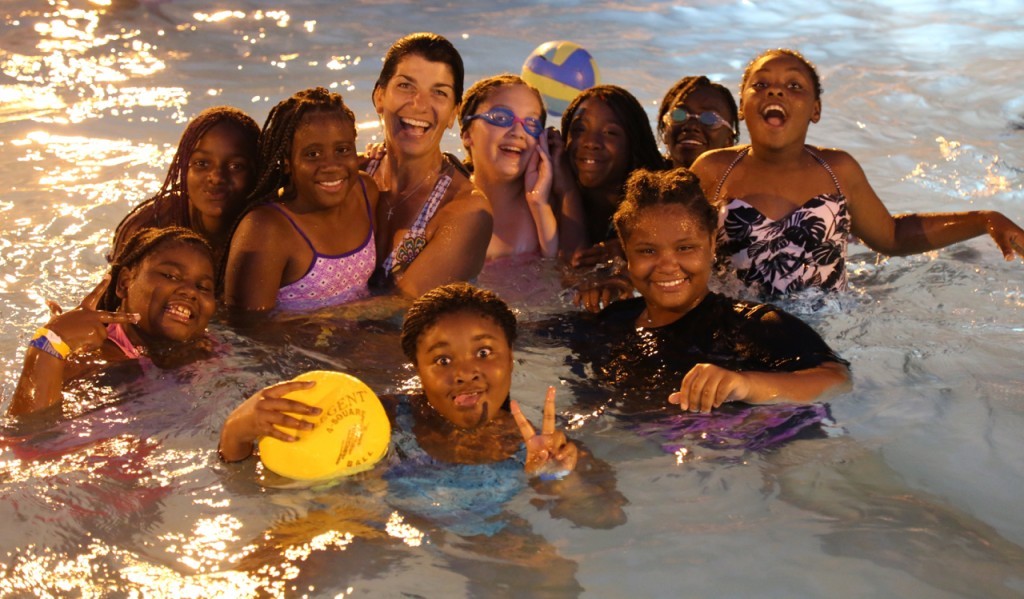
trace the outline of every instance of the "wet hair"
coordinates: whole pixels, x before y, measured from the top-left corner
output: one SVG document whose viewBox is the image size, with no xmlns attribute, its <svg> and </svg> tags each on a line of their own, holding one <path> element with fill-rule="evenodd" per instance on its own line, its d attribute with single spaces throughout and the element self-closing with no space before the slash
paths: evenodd
<svg viewBox="0 0 1024 599">
<path fill-rule="evenodd" d="M 330 91 L 322 87 L 316 87 L 303 90 L 280 102 L 270 111 L 264 124 L 259 143 L 259 168 L 257 182 L 246 202 L 250 207 L 275 196 L 282 187 L 289 187 L 288 177 L 285 171 L 285 162 L 290 158 L 295 132 L 305 116 L 314 112 L 328 113 L 335 112 L 355 125 L 355 114 L 345 103 L 341 95 Z"/>
<path fill-rule="evenodd" d="M 726 117 L 730 120 L 733 130 L 733 143 L 738 142 L 740 127 L 736 101 L 729 89 L 719 83 L 713 82 L 705 76 L 688 76 L 680 79 L 665 94 L 659 107 L 657 119 L 657 131 L 659 138 L 663 135 L 666 127 L 664 120 L 665 115 L 674 107 L 683 104 L 691 93 L 701 88 L 708 88 L 719 94 L 731 111 Z"/>
<path fill-rule="evenodd" d="M 745 88 L 754 66 L 757 62 L 764 58 L 774 56 L 789 56 L 794 58 L 801 62 L 807 69 L 811 78 L 814 87 L 815 99 L 820 99 L 824 91 L 822 87 L 819 75 L 815 66 L 809 60 L 796 50 L 785 48 L 779 48 L 775 49 L 770 49 L 763 52 L 750 61 L 745 69 L 741 80 L 740 87 L 741 94 Z"/>
<path fill-rule="evenodd" d="M 122 300 L 117 295 L 117 282 L 122 271 L 136 267 L 146 258 L 161 249 L 176 244 L 191 245 L 207 256 L 216 275 L 216 264 L 212 247 L 202 236 L 187 228 L 174 226 L 161 228 L 145 228 L 138 231 L 127 240 L 118 253 L 112 256 L 110 267 L 110 281 L 106 291 L 98 303 L 97 310 L 114 311 L 118 309 Z"/>
<path fill-rule="evenodd" d="M 124 218 L 115 230 L 119 231 L 123 225 L 131 219 L 135 212 L 153 203 L 160 203 L 168 198 L 180 197 L 187 201 L 182 203 L 185 207 L 186 213 L 179 217 L 179 222 L 187 222 L 187 203 L 188 198 L 187 181 L 188 166 L 195 150 L 204 135 L 218 125 L 227 124 L 234 126 L 242 133 L 244 145 L 252 156 L 256 157 L 260 134 L 260 127 L 252 117 L 237 108 L 229 106 L 214 106 L 206 109 L 197 114 L 187 125 L 181 137 L 162 186 L 155 195 L 138 206 Z"/>
<path fill-rule="evenodd" d="M 655 172 L 644 170 L 638 170 L 631 174 L 626 184 L 625 198 L 618 208 L 613 218 L 614 227 L 624 246 L 628 237 L 633 230 L 643 210 L 656 206 L 678 205 L 684 208 L 708 234 L 713 234 L 716 230 L 718 222 L 718 212 L 707 200 L 701 188 L 699 180 L 689 169 L 681 168 Z"/>
<path fill-rule="evenodd" d="M 594 98 L 601 100 L 611 109 L 622 125 L 628 141 L 630 155 L 629 172 L 639 168 L 654 170 L 665 168 L 666 163 L 658 148 L 657 142 L 650 126 L 648 115 L 638 100 L 624 88 L 613 85 L 601 85 L 584 90 L 571 102 L 562 116 L 561 123 L 562 136 L 568 141 L 571 124 L 580 106 L 587 100 Z"/>
<path fill-rule="evenodd" d="M 408 34 L 399 39 L 390 47 L 385 55 L 381 71 L 373 89 L 373 93 L 386 87 L 394 75 L 401 60 L 410 55 L 418 55 L 430 62 L 444 63 L 450 68 L 453 78 L 453 85 L 456 105 L 461 104 L 464 88 L 464 65 L 461 55 L 450 41 L 438 34 L 426 32 Z"/>
<path fill-rule="evenodd" d="M 517 323 L 515 315 L 506 303 L 493 292 L 475 287 L 467 283 L 453 283 L 438 287 L 424 294 L 414 302 L 406 314 L 401 331 L 401 346 L 406 357 L 415 364 L 417 346 L 426 330 L 437 323 L 442 317 L 452 314 L 469 312 L 491 320 L 502 329 L 510 346 L 514 343 L 517 335 Z"/>
<path fill-rule="evenodd" d="M 480 106 L 485 101 L 496 91 L 502 88 L 518 86 L 524 86 L 535 96 L 540 106 L 540 121 L 542 125 L 546 125 L 547 114 L 542 96 L 538 89 L 524 80 L 520 76 L 512 74 L 501 74 L 480 80 L 473 84 L 466 92 L 459 114 L 460 132 L 465 132 L 469 125 L 464 119 L 477 113 Z M 472 168 L 471 155 L 467 148 L 466 158 L 463 162 L 467 167 Z"/>
</svg>

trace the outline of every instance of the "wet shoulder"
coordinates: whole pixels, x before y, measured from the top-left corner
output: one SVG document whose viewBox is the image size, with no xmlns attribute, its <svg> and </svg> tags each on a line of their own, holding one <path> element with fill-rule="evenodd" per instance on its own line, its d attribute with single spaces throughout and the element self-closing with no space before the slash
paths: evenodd
<svg viewBox="0 0 1024 599">
<path fill-rule="evenodd" d="M 725 172 L 741 152 L 745 150 L 746 146 L 734 146 L 727 148 L 712 150 L 704 153 L 691 165 L 691 170 L 699 179 L 703 190 L 710 200 L 714 190 Z"/>
</svg>

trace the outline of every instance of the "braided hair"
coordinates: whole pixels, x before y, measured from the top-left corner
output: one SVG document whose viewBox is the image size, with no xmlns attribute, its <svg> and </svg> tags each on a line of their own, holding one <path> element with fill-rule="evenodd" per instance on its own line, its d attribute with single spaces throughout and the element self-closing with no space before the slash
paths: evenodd
<svg viewBox="0 0 1024 599">
<path fill-rule="evenodd" d="M 627 137 L 630 155 L 629 172 L 641 168 L 652 170 L 665 169 L 666 163 L 660 152 L 645 110 L 638 100 L 627 90 L 615 85 L 600 85 L 584 90 L 571 102 L 562 116 L 561 125 L 562 136 L 568 141 L 568 134 L 576 113 L 583 102 L 592 98 L 599 99 L 607 105 L 620 121 Z"/>
<path fill-rule="evenodd" d="M 125 216 L 115 229 L 113 248 L 107 257 L 108 261 L 112 260 L 112 254 L 118 252 L 128 238 L 142 226 L 194 226 L 190 219 L 190 205 L 187 182 L 188 170 L 191 159 L 202 138 L 213 128 L 223 124 L 231 125 L 242 134 L 244 147 L 255 153 L 258 143 L 261 128 L 249 115 L 238 109 L 230 106 L 215 106 L 202 111 L 189 122 L 183 133 L 162 186 L 156 194 L 138 205 Z M 150 210 L 151 216 L 143 217 Z"/>
<path fill-rule="evenodd" d="M 705 76 L 688 76 L 680 79 L 665 94 L 659 107 L 657 121 L 657 131 L 660 138 L 664 134 L 666 126 L 664 120 L 665 115 L 674 107 L 684 103 L 691 93 L 700 88 L 708 88 L 718 93 L 730 109 L 730 114 L 726 115 L 730 120 L 733 131 L 733 143 L 738 141 L 740 128 L 737 105 L 732 93 L 724 86 L 710 80 Z"/>
<path fill-rule="evenodd" d="M 203 237 L 188 228 L 173 226 L 161 228 L 144 228 L 133 234 L 112 258 L 110 266 L 110 282 L 107 289 L 97 305 L 99 310 L 114 311 L 119 308 L 122 299 L 117 296 L 117 282 L 120 275 L 124 270 L 134 268 L 155 251 L 172 244 L 184 244 L 191 245 L 203 252 L 209 258 L 211 265 L 216 265 L 213 249 Z"/>
<path fill-rule="evenodd" d="M 352 110 L 345 104 L 341 95 L 330 91 L 320 86 L 300 91 L 280 102 L 271 110 L 264 124 L 260 138 L 258 157 L 258 174 L 255 186 L 248 196 L 246 204 L 249 208 L 270 198 L 275 197 L 279 189 L 290 187 L 284 164 L 290 157 L 295 132 L 305 115 L 313 111 L 338 112 L 354 124 L 355 116 Z"/>
</svg>

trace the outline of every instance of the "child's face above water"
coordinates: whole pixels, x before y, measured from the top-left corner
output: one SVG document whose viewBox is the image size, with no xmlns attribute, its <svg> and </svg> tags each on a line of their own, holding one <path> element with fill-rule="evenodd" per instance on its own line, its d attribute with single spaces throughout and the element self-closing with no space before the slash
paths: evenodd
<svg viewBox="0 0 1024 599">
<path fill-rule="evenodd" d="M 122 299 L 124 311 L 141 314 L 137 327 L 146 334 L 176 341 L 187 341 L 203 333 L 216 308 L 214 293 L 214 269 L 208 254 L 188 243 L 173 243 L 159 247 L 133 268 L 124 270 L 118 279 L 118 296 Z"/>
<path fill-rule="evenodd" d="M 314 111 L 303 116 L 295 131 L 286 170 L 296 191 L 296 202 L 294 206 L 306 210 L 318 210 L 336 207 L 346 200 L 359 178 L 355 128 L 354 123 L 339 112 Z"/>
<path fill-rule="evenodd" d="M 583 188 L 592 189 L 621 186 L 626 179 L 629 169 L 630 157 L 629 138 L 624 125 L 609 106 L 600 98 L 593 97 L 581 102 L 570 124 L 566 142 L 566 149 L 569 154 L 580 184 Z"/>
<path fill-rule="evenodd" d="M 464 428 L 473 428 L 482 425 L 494 417 L 509 394 L 511 384 L 512 362 L 512 351 L 503 329 L 491 318 L 471 312 L 457 312 L 443 316 L 433 325 L 425 330 L 418 340 L 416 352 L 416 366 L 428 403 L 440 414 L 455 425 Z"/>
<path fill-rule="evenodd" d="M 652 319 L 665 319 L 660 324 L 671 321 L 695 307 L 707 295 L 713 252 L 712 233 L 703 228 L 684 206 L 668 204 L 643 208 L 630 231 L 624 238 L 624 248 L 628 264 L 628 271 L 631 282 L 644 298 Z"/>
<path fill-rule="evenodd" d="M 228 123 L 221 123 L 208 130 L 200 139 L 190 155 L 187 167 L 186 182 L 191 208 L 210 219 L 232 218 L 243 205 L 254 179 L 255 148 L 246 144 L 246 137 L 238 126 Z"/>
<path fill-rule="evenodd" d="M 820 120 L 821 104 L 816 95 L 813 77 L 807 65 L 796 57 L 783 54 L 765 56 L 752 65 L 750 74 L 741 91 L 740 118 L 745 120 L 752 142 L 773 146 L 790 143 L 802 145 L 809 125 Z"/>
</svg>

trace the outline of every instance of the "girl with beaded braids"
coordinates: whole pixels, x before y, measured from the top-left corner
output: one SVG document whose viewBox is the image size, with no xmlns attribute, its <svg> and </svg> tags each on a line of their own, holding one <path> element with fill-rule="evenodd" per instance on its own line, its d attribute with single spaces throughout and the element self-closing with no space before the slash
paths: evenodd
<svg viewBox="0 0 1024 599">
<path fill-rule="evenodd" d="M 250 206 L 239 222 L 231 240 L 225 271 L 225 299 L 227 306 L 244 311 L 264 311 L 273 308 L 296 311 L 308 311 L 352 301 L 368 294 L 367 283 L 376 264 L 374 221 L 378 192 L 372 178 L 359 171 L 356 147 L 355 117 L 340 95 L 323 88 L 312 88 L 299 92 L 272 108 L 262 131 L 259 149 L 260 171 L 255 188 L 249 198 Z"/>
<path fill-rule="evenodd" d="M 765 296 L 789 295 L 805 289 L 845 290 L 847 241 L 851 233 L 875 251 L 895 256 L 929 251 L 988 233 L 1009 261 L 1016 253 L 1024 258 L 1024 231 L 1002 214 L 992 211 L 892 215 L 874 192 L 858 162 L 843 150 L 814 147 L 806 144 L 807 128 L 821 119 L 821 85 L 817 71 L 810 62 L 794 50 L 779 49 L 763 52 L 748 65 L 741 80 L 739 117 L 745 121 L 752 143 L 705 153 L 692 164 L 708 199 L 723 210 L 718 237 L 719 254 L 742 283 Z"/>
<path fill-rule="evenodd" d="M 191 229 L 203 237 L 213 248 L 218 261 L 226 251 L 232 226 L 245 205 L 245 199 L 253 185 L 256 166 L 256 153 L 260 130 L 258 124 L 241 110 L 228 106 L 216 106 L 204 110 L 191 120 L 184 131 L 163 184 L 156 194 L 133 209 L 116 228 L 111 257 L 119 253 L 128 239 L 143 228 L 178 226 Z"/>
<path fill-rule="evenodd" d="M 179 227 L 142 229 L 125 242 L 111 264 L 110 272 L 76 309 L 62 313 L 56 312 L 45 326 L 37 330 L 26 352 L 23 369 L 8 411 L 11 416 L 39 411 L 60 403 L 63 389 L 70 380 L 92 375 L 110 363 L 141 359 L 162 366 L 170 366 L 206 353 L 206 327 L 216 308 L 213 252 L 206 240 L 191 230 Z"/>
</svg>

